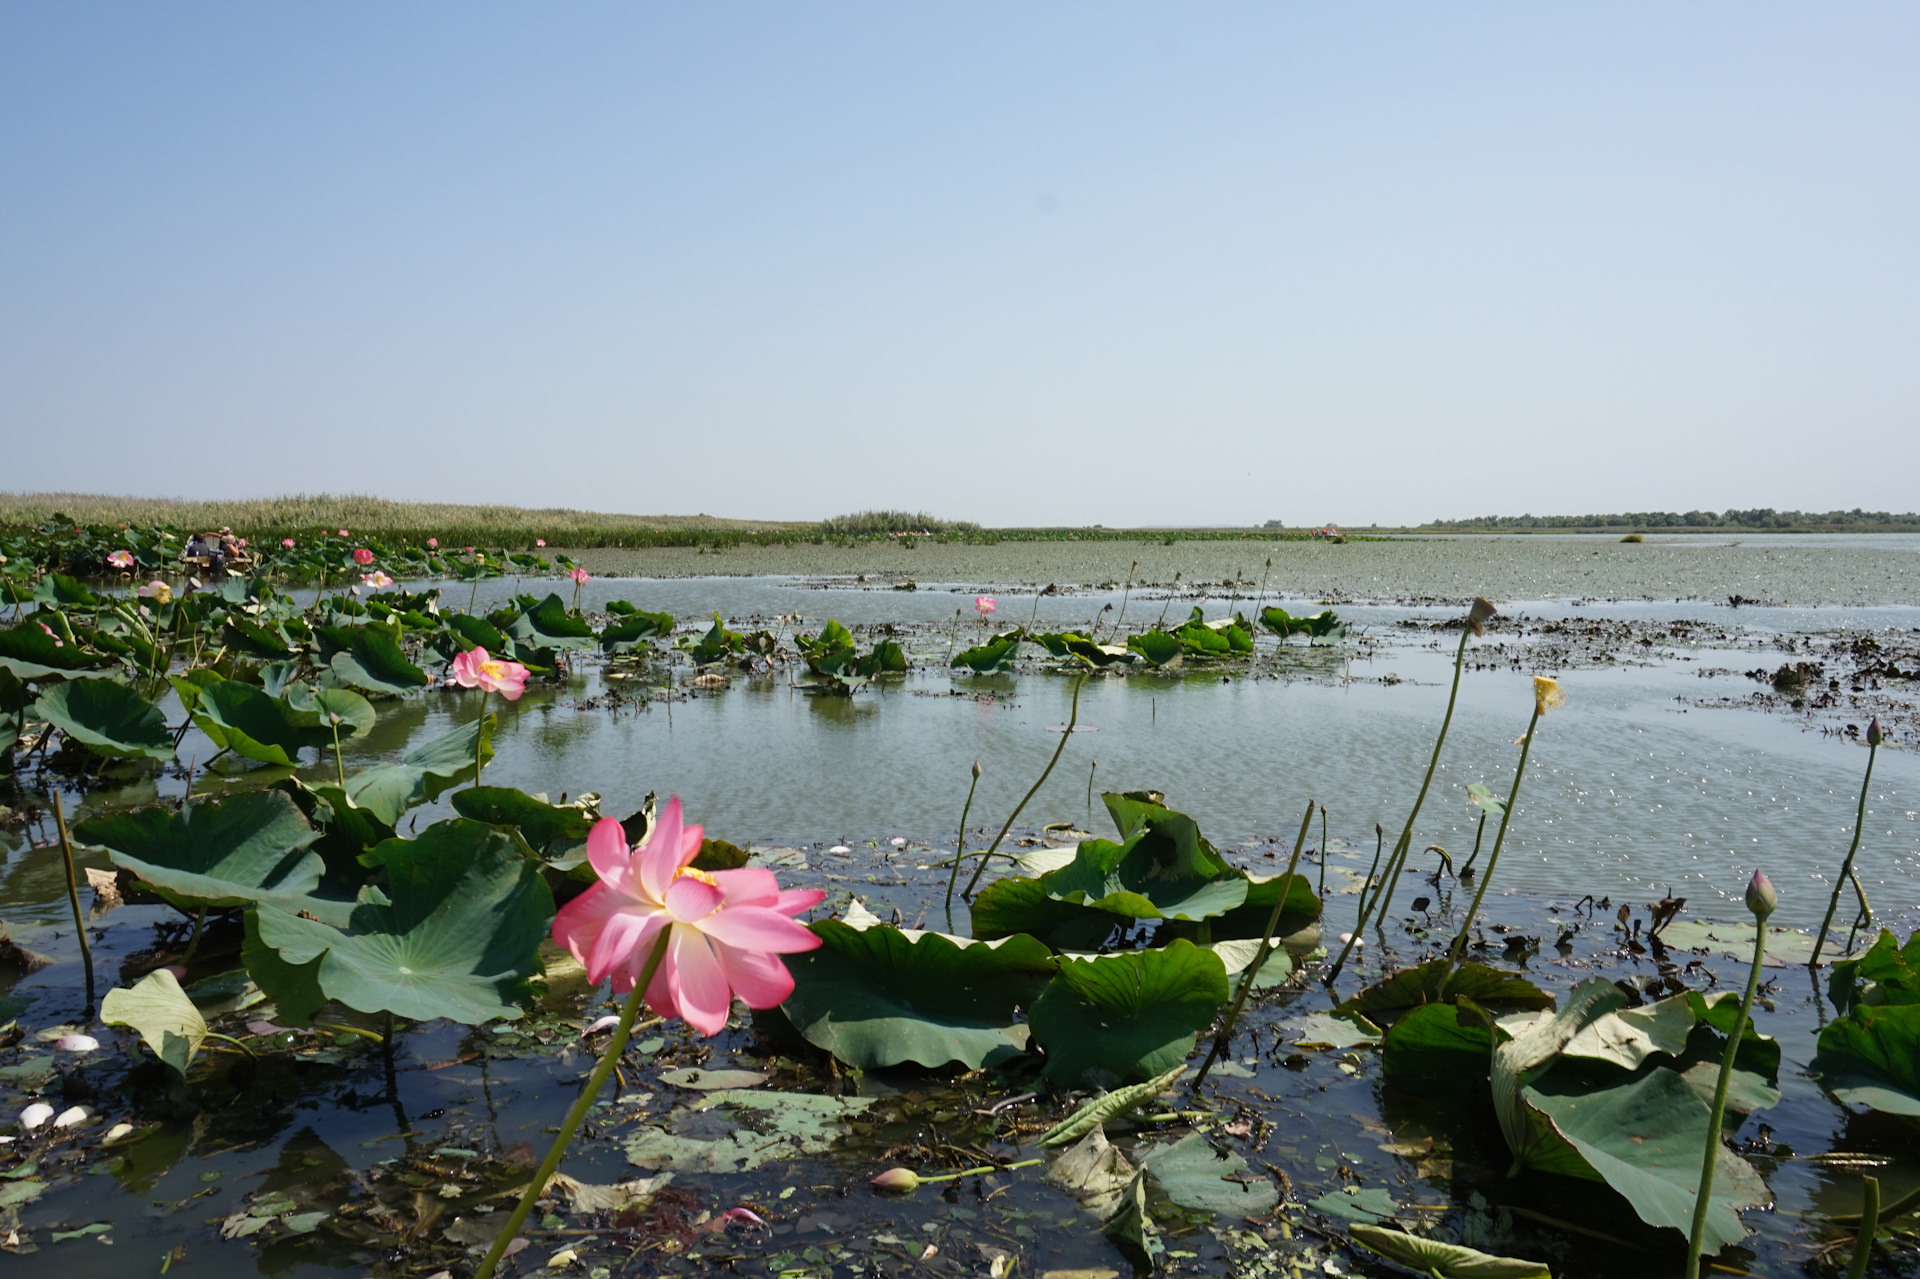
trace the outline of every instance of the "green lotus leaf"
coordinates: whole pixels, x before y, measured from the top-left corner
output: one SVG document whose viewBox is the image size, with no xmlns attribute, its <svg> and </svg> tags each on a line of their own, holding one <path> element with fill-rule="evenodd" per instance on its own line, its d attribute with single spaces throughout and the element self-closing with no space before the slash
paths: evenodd
<svg viewBox="0 0 1920 1279">
<path fill-rule="evenodd" d="M 330 717 L 337 717 L 338 739 L 343 742 L 371 731 L 379 718 L 375 707 L 360 694 L 344 688 L 312 688 L 296 686 L 285 693 L 284 702 L 293 715 L 296 723 L 315 728 L 325 735 L 325 742 L 332 743 L 335 727 Z"/>
<path fill-rule="evenodd" d="M 676 622 L 672 615 L 631 610 L 618 621 L 607 626 L 599 635 L 599 643 L 604 650 L 611 653 L 624 653 L 645 647 L 650 641 L 670 635 Z"/>
<path fill-rule="evenodd" d="M 456 613 L 445 616 L 444 621 L 450 632 L 466 642 L 465 647 L 481 647 L 487 649 L 491 656 L 513 657 L 514 649 L 512 639 L 483 618 L 469 614 Z"/>
<path fill-rule="evenodd" d="M 1116 644 L 1099 644 L 1089 637 L 1075 632 L 1033 634 L 1029 638 L 1039 643 L 1055 658 L 1076 658 L 1089 665 L 1103 667 L 1119 662 L 1132 663 L 1138 655 L 1124 646 Z"/>
<path fill-rule="evenodd" d="M 1046 1076 L 1063 1087 L 1110 1086 L 1152 1078 L 1180 1063 L 1192 1049 L 1197 1033 L 1209 1025 L 1217 1009 L 1228 997 L 1228 983 L 1221 959 L 1209 950 L 1179 939 L 1164 948 L 1061 960 L 1060 973 L 1033 1004 L 1028 1017 L 1035 1042 L 1047 1052 Z"/>
<path fill-rule="evenodd" d="M 542 970 L 537 948 L 550 926 L 555 906 L 536 865 L 519 839 L 479 822 L 455 818 L 429 827 L 415 840 L 387 840 L 368 853 L 370 863 L 385 871 L 384 900 L 365 900 L 355 907 L 345 931 L 264 905 L 257 913 L 258 938 L 290 966 L 320 962 L 316 977 L 322 994 L 364 1012 L 388 1012 L 414 1019 L 446 1018 L 468 1024 L 519 1016 L 527 979 Z"/>
<path fill-rule="evenodd" d="M 1447 959 L 1443 958 L 1400 971 L 1361 991 L 1338 1006 L 1338 1012 L 1355 1012 L 1368 1016 L 1411 1008 L 1425 1003 L 1446 1002 L 1460 996 L 1482 1005 L 1495 1005 L 1529 1009 L 1551 1008 L 1554 998 L 1523 977 L 1475 963 L 1460 964 L 1457 970 Z"/>
<path fill-rule="evenodd" d="M 1153 630 L 1130 635 L 1127 640 L 1127 647 L 1143 656 L 1152 667 L 1161 667 L 1174 663 L 1182 657 L 1185 651 L 1180 641 L 1165 631 Z"/>
<path fill-rule="evenodd" d="M 1703 1152 L 1711 1140 L 1719 1156 L 1707 1219 L 1702 1251 L 1710 1255 L 1746 1237 L 1737 1210 L 1766 1202 L 1770 1195 L 1760 1177 L 1746 1161 L 1720 1143 L 1720 1133 L 1711 1131 L 1712 1109 L 1677 1072 L 1657 1066 L 1611 1088 L 1558 1093 L 1554 1073 L 1522 1091 L 1526 1107 L 1544 1120 L 1551 1135 L 1564 1141 L 1573 1160 L 1534 1158 L 1529 1167 L 1603 1181 L 1625 1197 L 1644 1223 L 1687 1233 L 1691 1228 Z"/>
<path fill-rule="evenodd" d="M 1408 1010 L 1386 1030 L 1382 1047 L 1382 1069 L 1397 1084 L 1430 1087 L 1436 1084 L 1465 1086 L 1487 1075 L 1494 1031 L 1486 1014 L 1465 1000 L 1461 1004 L 1437 1003 L 1420 1005 Z"/>
<path fill-rule="evenodd" d="M 132 1027 L 157 1057 L 183 1078 L 209 1031 L 203 1016 L 181 988 L 172 970 L 162 967 L 151 972 L 132 988 L 116 988 L 107 992 L 101 1003 L 100 1020 L 106 1024 Z"/>
<path fill-rule="evenodd" d="M 1184 1208 L 1244 1217 L 1269 1212 L 1279 1203 L 1279 1190 L 1266 1175 L 1248 1175 L 1248 1163 L 1236 1153 L 1217 1151 L 1202 1134 L 1194 1132 L 1172 1142 L 1145 1147 L 1135 1152 L 1136 1161 L 1169 1200 Z"/>
<path fill-rule="evenodd" d="M 1830 996 L 1840 1014 L 1845 1015 L 1860 1005 L 1920 1004 L 1920 930 L 1913 933 L 1903 949 L 1892 931 L 1883 930 L 1873 945 L 1855 958 L 1835 962 L 1829 984 Z"/>
<path fill-rule="evenodd" d="M 460 815 L 495 826 L 514 826 L 532 848 L 543 853 L 557 842 L 584 841 L 592 825 L 592 818 L 579 807 L 553 805 L 516 789 L 499 787 L 470 787 L 453 793 L 451 804 Z"/>
<path fill-rule="evenodd" d="M 1435 1279 L 1552 1279 L 1552 1273 L 1545 1263 L 1488 1254 L 1459 1244 L 1447 1243 L 1373 1225 L 1355 1223 L 1349 1227 L 1349 1234 L 1354 1241 L 1388 1260 Z"/>
<path fill-rule="evenodd" d="M 1920 1004 L 1911 1003 L 1881 1006 L 1862 1005 L 1821 1029 L 1813 1068 L 1825 1089 L 1844 1103 L 1865 1106 L 1893 1114 L 1920 1116 Z"/>
<path fill-rule="evenodd" d="M 1666 946 L 1681 950 L 1706 950 L 1738 958 L 1743 963 L 1749 961 L 1754 951 L 1755 926 L 1751 920 L 1719 923 L 1697 920 L 1678 920 L 1663 926 L 1658 939 Z M 1803 966 L 1811 962 L 1815 938 L 1810 932 L 1780 927 L 1769 927 L 1764 966 L 1776 968 Z M 1830 944 L 1826 953 L 1838 959 L 1837 947 Z"/>
<path fill-rule="evenodd" d="M 284 636 L 267 627 L 244 618 L 229 616 L 226 621 L 226 643 L 230 648 L 253 657 L 269 660 L 282 660 L 293 656 L 293 647 Z"/>
<path fill-rule="evenodd" d="M 785 957 L 796 987 L 781 1008 L 804 1038 L 847 1064 L 865 1070 L 911 1062 L 934 1069 L 956 1062 L 969 1069 L 999 1065 L 1025 1052 L 1029 1033 L 1015 1010 L 1032 1002 L 1055 972 L 1056 962 L 1045 946 L 1031 937 L 1016 935 L 997 942 L 967 941 L 936 933 L 911 934 L 884 923 L 859 928 L 831 919 L 810 926 L 823 943 L 819 949 Z"/>
<path fill-rule="evenodd" d="M 1115 1089 L 1087 1102 L 1066 1119 L 1037 1138 L 1035 1144 L 1044 1147 L 1063 1146 L 1078 1140 L 1128 1111 L 1152 1102 L 1168 1090 L 1187 1068 L 1183 1063 L 1152 1080 Z"/>
<path fill-rule="evenodd" d="M 169 901 L 188 909 L 227 908 L 261 900 L 301 903 L 319 884 L 325 864 L 309 847 L 319 836 L 287 794 L 277 790 L 262 790 L 188 803 L 178 814 L 157 806 L 78 822 L 72 829 L 76 841 L 106 848 L 112 861 L 160 890 Z"/>
<path fill-rule="evenodd" d="M 342 682 L 367 691 L 398 696 L 432 683 L 431 678 L 405 656 L 394 634 L 383 625 L 372 623 L 355 628 L 352 647 L 332 654 L 328 665 Z"/>
<path fill-rule="evenodd" d="M 44 691 L 30 708 L 32 717 L 50 722 L 69 737 L 99 755 L 114 757 L 144 757 L 167 761 L 174 756 L 173 740 L 160 710 L 128 686 L 99 678 L 65 681 Z"/>
<path fill-rule="evenodd" d="M 395 825 L 408 808 L 431 801 L 456 782 L 474 777 L 476 742 L 484 759 L 491 757 L 491 733 L 495 717 L 491 714 L 413 749 L 395 763 L 377 766 L 346 778 L 346 797 L 389 826 Z"/>
<path fill-rule="evenodd" d="M 1247 894 L 1244 903 L 1209 921 L 1211 935 L 1218 940 L 1263 937 L 1273 905 L 1285 888 L 1286 897 L 1274 935 L 1290 946 L 1309 948 L 1318 944 L 1322 903 L 1305 872 L 1298 872 L 1288 881 L 1284 871 L 1270 876 L 1246 876 Z"/>
<path fill-rule="evenodd" d="M 1535 1166 L 1536 1159 L 1555 1155 L 1560 1148 L 1550 1141 L 1524 1105 L 1522 1089 L 1552 1066 L 1562 1050 L 1586 1025 L 1627 1004 L 1627 995 L 1612 983 L 1594 977 L 1575 984 L 1557 1011 L 1540 1013 L 1525 1023 L 1508 1022 L 1496 1035 L 1490 1065 L 1490 1078 L 1497 1117 L 1505 1139 L 1519 1167 Z"/>
<path fill-rule="evenodd" d="M 1477 782 L 1467 784 L 1466 789 L 1470 801 L 1489 817 L 1499 817 L 1505 815 L 1507 804 L 1506 798 L 1496 794 L 1486 785 Z"/>
<path fill-rule="evenodd" d="M 559 595 L 551 594 L 521 613 L 508 627 L 508 634 L 517 641 L 540 647 L 559 649 L 587 649 L 595 646 L 597 638 L 591 626 L 580 616 L 570 613 Z"/>
<path fill-rule="evenodd" d="M 201 688 L 193 714 L 194 723 L 217 745 L 249 759 L 284 766 L 296 766 L 301 749 L 331 742 L 331 733 L 318 731 L 287 703 L 268 695 L 262 690 L 236 680 L 224 680 Z"/>
<path fill-rule="evenodd" d="M 1247 877 L 1229 865 L 1201 838 L 1196 823 L 1189 816 L 1119 794 L 1104 797 L 1123 834 L 1124 843 L 1093 839 L 1080 842 L 1073 862 L 1040 878 L 1048 897 L 1135 918 L 1197 920 L 1221 915 L 1245 904 L 1249 889 Z"/>
<path fill-rule="evenodd" d="M 0 631 L 0 665 L 24 681 L 57 676 L 81 679 L 107 674 L 118 665 L 114 658 L 82 649 L 79 645 L 47 633 L 37 619 L 30 617 L 18 625 Z"/>
<path fill-rule="evenodd" d="M 36 585 L 32 596 L 37 601 L 62 607 L 75 606 L 82 608 L 95 608 L 102 602 L 100 598 L 77 579 L 58 572 L 48 572 Z"/>
<path fill-rule="evenodd" d="M 276 950 L 261 939 L 259 931 L 259 911 L 257 907 L 246 911 L 244 922 L 245 929 L 242 956 L 249 977 L 275 1005 L 275 1020 L 283 1025 L 309 1026 L 314 1015 L 328 1000 L 319 983 L 319 971 L 325 959 L 320 955 L 302 964 L 290 964 Z"/>
<path fill-rule="evenodd" d="M 1000 673 L 1011 669 L 1019 649 L 1019 636 L 1017 632 L 996 637 L 987 643 L 969 648 L 953 656 L 949 663 L 950 668 L 964 667 L 976 675 Z"/>
<path fill-rule="evenodd" d="M 991 940 L 1023 933 L 1036 937 L 1058 950 L 1096 950 L 1124 920 L 1108 912 L 1054 899 L 1040 879 L 1011 876 L 990 882 L 970 906 L 971 931 L 976 938 Z"/>
</svg>

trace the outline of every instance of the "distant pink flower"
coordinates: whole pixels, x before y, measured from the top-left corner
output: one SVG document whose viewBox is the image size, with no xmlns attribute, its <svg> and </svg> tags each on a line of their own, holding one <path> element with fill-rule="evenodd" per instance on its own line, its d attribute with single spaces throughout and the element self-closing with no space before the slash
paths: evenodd
<svg viewBox="0 0 1920 1279">
<path fill-rule="evenodd" d="M 110 553 L 106 558 L 108 564 L 117 569 L 131 569 L 134 565 L 134 558 L 130 551 L 122 550 L 117 550 Z"/>
<path fill-rule="evenodd" d="M 160 579 L 154 579 L 145 586 L 140 587 L 136 592 L 138 596 L 152 599 L 159 604 L 164 604 L 170 601 L 172 592 L 168 583 Z"/>
<path fill-rule="evenodd" d="M 427 545 L 429 549 L 437 549 L 438 545 L 437 538 L 431 537 L 427 539 L 426 545 Z"/>
<path fill-rule="evenodd" d="M 547 545 L 546 541 L 543 539 L 536 539 L 536 547 L 543 548 Z"/>
<path fill-rule="evenodd" d="M 670 930 L 666 953 L 645 994 L 650 1007 L 661 1016 L 679 1016 L 703 1035 L 715 1035 L 725 1026 L 735 994 L 753 1008 L 775 1008 L 793 992 L 793 979 L 778 955 L 817 949 L 820 939 L 792 917 L 823 900 L 824 890 L 781 890 L 772 871 L 759 867 L 706 873 L 690 866 L 702 846 L 703 828 L 683 825 L 680 800 L 674 795 L 640 848 L 629 851 L 620 822 L 604 817 L 590 830 L 586 853 L 600 880 L 561 909 L 552 928 L 555 942 L 567 947 L 596 983 L 611 975 L 615 992 L 631 992 L 663 928 Z"/>
<path fill-rule="evenodd" d="M 372 589 L 382 589 L 394 584 L 394 580 L 383 571 L 377 570 L 373 573 L 362 575 L 362 582 Z"/>
<path fill-rule="evenodd" d="M 576 568 L 570 571 L 569 576 L 576 585 L 582 586 L 591 580 L 591 575 L 585 570 L 580 568 Z"/>
<path fill-rule="evenodd" d="M 470 553 L 474 550 L 474 546 L 469 545 L 464 548 L 464 552 Z"/>
<path fill-rule="evenodd" d="M 338 535 L 344 538 L 349 536 L 349 530 L 345 528 L 341 528 Z"/>
<path fill-rule="evenodd" d="M 465 688 L 479 688 L 487 692 L 498 692 L 509 701 L 517 701 L 522 694 L 529 671 L 523 664 L 492 658 L 483 646 L 455 656 L 451 666 L 451 677 L 454 682 Z"/>
<path fill-rule="evenodd" d="M 996 603 L 994 597 L 983 595 L 975 598 L 974 607 L 977 613 L 984 619 L 994 613 L 996 608 Z"/>
<path fill-rule="evenodd" d="M 356 564 L 363 566 L 371 565 L 374 561 L 375 555 L 369 548 L 361 547 L 354 550 L 352 554 L 352 558 Z"/>
<path fill-rule="evenodd" d="M 241 549 L 246 549 L 249 544 L 247 539 L 239 538 L 235 540 L 236 546 Z"/>
<path fill-rule="evenodd" d="M 294 539 L 288 537 L 282 539 L 282 547 L 289 549 L 294 548 L 296 544 Z"/>
</svg>

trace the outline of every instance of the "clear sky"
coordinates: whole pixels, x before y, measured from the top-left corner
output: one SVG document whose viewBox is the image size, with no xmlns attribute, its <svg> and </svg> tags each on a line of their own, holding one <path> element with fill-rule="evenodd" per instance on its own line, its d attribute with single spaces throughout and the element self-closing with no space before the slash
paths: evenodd
<svg viewBox="0 0 1920 1279">
<path fill-rule="evenodd" d="M 796 519 L 887 505 L 994 523 L 1397 523 L 1476 514 L 1746 506 L 1920 508 L 1920 6 L 1909 4 L 763 4 L 202 4 L 5 4 L 0 16 L 0 486 L 216 497 L 322 491 Z"/>
</svg>

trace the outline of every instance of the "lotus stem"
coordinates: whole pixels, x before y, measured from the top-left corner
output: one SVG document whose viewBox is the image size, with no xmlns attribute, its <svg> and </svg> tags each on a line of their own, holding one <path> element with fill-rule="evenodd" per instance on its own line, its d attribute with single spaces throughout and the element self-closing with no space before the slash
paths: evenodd
<svg viewBox="0 0 1920 1279">
<path fill-rule="evenodd" d="M 1004 1171 L 1010 1171 L 1045 1163 L 1042 1156 L 1014 1163 L 1002 1165 L 986 1165 L 946 1174 L 916 1177 L 920 1185 L 948 1182 L 971 1176 Z"/>
<path fill-rule="evenodd" d="M 955 855 L 953 859 L 945 902 L 946 915 L 949 931 L 953 928 L 951 906 L 962 857 L 969 813 L 982 770 L 977 760 L 971 768 L 971 777 L 968 796 L 963 806 Z"/>
<path fill-rule="evenodd" d="M 1259 949 L 1243 971 L 1237 992 L 1224 1021 L 1192 1085 L 1191 1092 L 1197 1094 L 1213 1064 L 1225 1050 L 1236 1022 L 1245 1005 L 1259 970 L 1264 964 L 1293 882 L 1316 805 L 1309 799 L 1294 846 L 1287 871 L 1281 878 L 1279 891 L 1264 928 Z"/>
<path fill-rule="evenodd" d="M 1810 967 L 1817 968 L 1837 905 L 1846 882 L 1853 872 L 1853 865 L 1863 836 L 1865 808 L 1878 742 L 1870 742 L 1868 762 L 1859 798 L 1852 841 L 1840 873 L 1836 879 L 1828 907 L 1809 963 Z"/>
<path fill-rule="evenodd" d="M 1319 852 L 1319 878 L 1317 894 L 1324 904 L 1326 892 L 1325 883 L 1326 866 L 1329 853 L 1327 835 L 1327 808 L 1323 803 L 1320 807 L 1322 833 Z"/>
<path fill-rule="evenodd" d="M 1472 925 L 1493 878 L 1511 819 L 1518 805 L 1518 799 L 1540 714 L 1540 707 L 1537 701 L 1522 746 L 1522 751 L 1514 780 L 1489 857 L 1489 864 L 1476 891 L 1475 896 L 1458 934 L 1449 948 L 1449 955 L 1454 962 L 1458 962 L 1466 949 Z"/>
<path fill-rule="evenodd" d="M 1131 564 L 1127 581 L 1123 593 L 1123 602 L 1113 627 L 1109 634 L 1109 642 L 1113 642 L 1117 636 L 1124 619 L 1128 602 L 1130 598 L 1131 585 L 1139 565 L 1137 559 Z"/>
<path fill-rule="evenodd" d="M 1376 853 L 1361 887 L 1359 900 L 1361 909 L 1356 921 L 1353 937 L 1358 937 L 1366 917 L 1365 905 L 1368 892 L 1379 869 L 1384 843 L 1384 829 L 1380 823 L 1376 823 Z"/>
<path fill-rule="evenodd" d="M 484 730 L 487 706 L 490 692 L 482 689 L 482 703 L 476 731 L 474 787 L 478 788 L 481 781 Z"/>
<path fill-rule="evenodd" d="M 586 1085 L 566 1115 L 550 1149 L 475 1274 L 475 1279 L 491 1279 L 496 1267 L 555 1172 L 568 1145 L 625 1048 L 639 1007 L 664 957 L 672 928 L 662 928 L 650 955 L 621 1012 L 607 1044 Z"/>
<path fill-rule="evenodd" d="M 188 945 L 181 959 L 183 965 L 190 962 L 196 952 L 202 936 L 204 923 L 207 913 L 207 908 L 203 905 L 195 916 L 193 928 Z"/>
<path fill-rule="evenodd" d="M 1091 800 L 1094 784 L 1094 778 L 1098 763 L 1097 758 L 1091 761 L 1089 773 L 1086 802 L 1086 809 L 1089 819 L 1091 816 Z"/>
<path fill-rule="evenodd" d="M 1755 944 L 1746 987 L 1719 1069 L 1706 1137 L 1702 1168 L 1691 1225 L 1685 1279 L 1699 1279 L 1701 1250 L 1716 1168 L 1722 1142 L 1721 1131 L 1735 1058 L 1744 1035 L 1759 982 L 1767 934 L 1766 922 L 1772 904 L 1756 901 L 1755 887 L 1748 889 L 1748 905 L 1754 908 L 1756 919 Z M 1766 884 L 1765 876 L 1755 873 L 1755 886 Z M 1767 885 L 1766 894 L 1770 899 L 1773 890 Z"/>
<path fill-rule="evenodd" d="M 344 793 L 345 789 L 344 769 L 338 729 L 340 718 L 337 713 L 329 712 L 329 716 L 336 756 L 336 772 L 338 784 Z"/>
<path fill-rule="evenodd" d="M 1880 1183 L 1877 1177 L 1865 1176 L 1863 1180 L 1864 1206 L 1860 1227 L 1856 1239 L 1847 1274 L 1847 1279 L 1865 1279 L 1876 1233 L 1881 1205 Z"/>
<path fill-rule="evenodd" d="M 67 889 L 84 966 L 86 990 L 85 1016 L 91 1017 L 95 1001 L 95 979 L 89 939 L 78 897 L 74 855 L 64 816 L 62 800 L 57 788 L 51 791 L 57 829 L 63 856 Z"/>
<path fill-rule="evenodd" d="M 1383 920 L 1390 904 L 1394 886 L 1410 847 L 1412 830 L 1431 784 L 1456 705 L 1464 661 L 1464 652 L 1474 627 L 1467 625 L 1463 630 L 1457 650 L 1452 683 L 1447 706 L 1420 789 L 1379 884 L 1369 900 L 1363 887 L 1360 916 L 1354 932 L 1337 957 L 1325 980 L 1327 986 L 1336 981 L 1352 948 L 1361 936 L 1368 918 L 1376 909 Z"/>
<path fill-rule="evenodd" d="M 1253 619 L 1257 626 L 1260 619 L 1260 611 L 1264 601 L 1264 596 L 1272 566 L 1272 557 L 1268 555 L 1260 589 L 1260 593 L 1256 601 Z"/>
<path fill-rule="evenodd" d="M 1459 878 L 1464 879 L 1470 877 L 1473 872 L 1473 866 L 1480 850 L 1487 817 L 1487 813 L 1482 809 L 1477 827 L 1475 843 L 1472 852 L 1460 871 Z"/>
<path fill-rule="evenodd" d="M 989 848 L 982 855 L 968 886 L 962 894 L 963 899 L 970 901 L 975 887 L 989 862 L 1020 813 L 1045 782 L 1064 751 L 1077 723 L 1078 698 L 1087 675 L 1083 673 L 1076 676 L 1073 690 L 1070 718 L 1058 746 L 1039 778 L 1014 809 Z"/>
<path fill-rule="evenodd" d="M 949 651 L 944 661 L 950 665 L 953 652 L 957 644 L 957 629 L 962 616 L 961 608 L 956 608 L 953 625 L 950 631 Z"/>
</svg>

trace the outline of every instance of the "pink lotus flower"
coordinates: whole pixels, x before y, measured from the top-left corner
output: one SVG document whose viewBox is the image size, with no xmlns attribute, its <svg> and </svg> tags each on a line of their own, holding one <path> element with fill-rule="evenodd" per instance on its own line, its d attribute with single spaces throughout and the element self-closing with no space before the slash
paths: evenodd
<svg viewBox="0 0 1920 1279">
<path fill-rule="evenodd" d="M 591 580 L 591 575 L 585 570 L 580 568 L 576 568 L 570 571 L 569 576 L 577 586 L 582 586 Z"/>
<path fill-rule="evenodd" d="M 429 549 L 437 549 L 439 544 L 437 538 L 431 537 L 427 539 L 426 545 L 427 545 Z"/>
<path fill-rule="evenodd" d="M 393 585 L 395 581 L 383 571 L 377 570 L 373 573 L 362 575 L 362 581 L 369 587 L 377 590 Z"/>
<path fill-rule="evenodd" d="M 543 539 L 536 539 L 536 547 L 543 548 L 547 545 L 546 541 Z"/>
<path fill-rule="evenodd" d="M 108 564 L 117 569 L 131 569 L 134 565 L 134 558 L 130 551 L 122 550 L 117 550 L 111 553 L 105 558 Z"/>
<path fill-rule="evenodd" d="M 344 538 L 349 536 L 349 530 L 345 528 L 341 528 L 338 535 Z"/>
<path fill-rule="evenodd" d="M 702 844 L 703 828 L 683 825 L 680 799 L 672 797 L 643 845 L 630 852 L 618 820 L 604 817 L 590 830 L 586 852 L 600 880 L 560 910 L 553 928 L 554 941 L 568 948 L 596 983 L 611 975 L 615 992 L 631 992 L 663 928 L 670 930 L 667 950 L 645 994 L 649 1006 L 660 1016 L 679 1016 L 703 1035 L 715 1035 L 725 1026 L 735 994 L 753 1008 L 774 1008 L 793 992 L 793 979 L 777 955 L 816 949 L 821 940 L 792 917 L 823 900 L 824 890 L 781 890 L 772 871 L 759 867 L 707 873 L 690 867 Z"/>
<path fill-rule="evenodd" d="M 148 584 L 137 589 L 137 595 L 144 598 L 149 598 L 160 604 L 164 604 L 170 601 L 172 592 L 168 583 L 160 579 L 154 579 Z"/>
<path fill-rule="evenodd" d="M 352 558 L 356 564 L 364 567 L 373 563 L 375 558 L 374 554 L 369 548 L 361 547 L 354 550 L 352 554 Z"/>
<path fill-rule="evenodd" d="M 975 598 L 974 607 L 983 620 L 995 612 L 996 604 L 994 597 L 983 595 Z"/>
<path fill-rule="evenodd" d="M 246 549 L 249 544 L 247 539 L 243 538 L 239 538 L 235 540 L 235 545 L 240 549 Z"/>
<path fill-rule="evenodd" d="M 483 646 L 455 656 L 451 666 L 451 677 L 454 682 L 465 688 L 479 688 L 486 692 L 498 692 L 509 701 L 517 701 L 522 694 L 529 671 L 523 664 L 492 658 Z"/>
<path fill-rule="evenodd" d="M 285 548 L 290 549 L 294 548 L 296 544 L 294 539 L 288 537 L 282 539 L 281 545 Z"/>
</svg>

